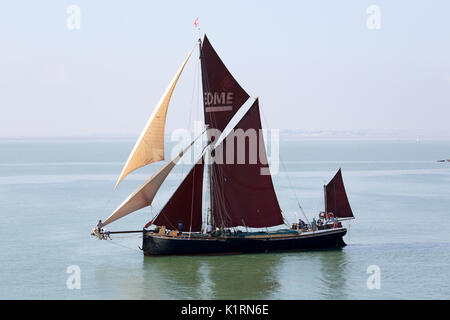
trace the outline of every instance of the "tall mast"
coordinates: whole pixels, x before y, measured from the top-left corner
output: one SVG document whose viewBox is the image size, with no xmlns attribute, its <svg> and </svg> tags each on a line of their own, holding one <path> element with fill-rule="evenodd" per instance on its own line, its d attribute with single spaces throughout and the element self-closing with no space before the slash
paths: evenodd
<svg viewBox="0 0 450 320">
<path fill-rule="evenodd" d="M 208 149 L 207 154 L 208 164 L 207 168 L 209 188 L 209 208 L 207 211 L 206 224 L 211 224 L 214 229 L 215 227 L 214 216 L 213 212 L 214 204 L 214 187 L 212 169 L 212 157 L 211 153 L 213 149 L 211 142 L 212 141 L 208 141 L 209 146 L 207 147 Z M 202 41 L 200 36 L 198 40 L 199 46 L 199 56 L 200 62 L 202 65 L 203 61 L 202 46 Z M 207 134 L 208 140 L 211 137 Z M 201 75 L 203 78 L 203 73 L 201 70 Z M 202 99 L 204 103 L 204 99 L 202 95 Z M 205 124 L 206 122 L 206 114 L 205 116 Z"/>
<path fill-rule="evenodd" d="M 324 190 L 324 200 L 325 210 L 325 214 L 329 213 L 328 212 L 327 203 L 327 198 L 326 185 L 323 186 Z"/>
<path fill-rule="evenodd" d="M 260 174 L 263 172 L 268 173 L 267 157 L 263 140 L 256 144 L 260 162 L 239 164 L 234 161 L 226 162 L 227 156 L 237 157 L 236 152 L 226 154 L 227 147 L 232 145 L 226 143 L 228 138 L 235 140 L 234 134 L 219 142 L 214 140 L 214 148 L 219 148 L 216 155 L 212 150 L 213 158 L 220 157 L 221 163 L 210 161 L 209 179 L 210 183 L 211 212 L 214 220 L 212 224 L 217 227 L 229 227 L 242 226 L 260 228 L 280 225 L 284 223 L 270 174 Z M 208 127 L 223 133 L 236 114 L 250 98 L 249 94 L 239 84 L 227 68 L 205 35 L 201 44 L 201 63 L 205 122 Z M 250 129 L 260 132 L 262 127 L 261 123 L 258 99 L 255 99 L 252 105 L 234 126 L 234 130 L 242 129 L 245 133 Z M 250 148 L 245 146 L 245 154 L 250 154 Z M 213 132 L 209 132 L 209 139 L 213 140 Z"/>
<path fill-rule="evenodd" d="M 209 189 L 210 204 L 209 213 L 209 222 L 214 229 L 216 227 L 214 219 L 214 211 L 213 213 L 214 207 L 214 184 L 212 170 L 213 170 L 212 165 L 212 157 L 211 152 L 213 152 L 213 147 L 212 144 L 208 152 L 209 161 L 208 166 Z"/>
</svg>

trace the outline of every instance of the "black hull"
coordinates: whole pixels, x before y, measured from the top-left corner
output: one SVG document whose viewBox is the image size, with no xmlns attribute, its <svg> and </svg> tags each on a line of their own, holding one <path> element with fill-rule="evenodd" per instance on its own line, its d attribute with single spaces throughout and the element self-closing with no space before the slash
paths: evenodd
<svg viewBox="0 0 450 320">
<path fill-rule="evenodd" d="M 173 237 L 165 236 L 149 233 L 143 235 L 143 245 L 142 249 L 145 255 L 197 255 L 220 254 L 243 253 L 257 253 L 283 251 L 292 251 L 316 249 L 331 248 L 340 248 L 346 245 L 343 238 L 347 231 L 345 228 L 338 229 L 300 234 L 301 235 L 290 237 L 266 237 L 250 238 L 238 237 L 216 238 L 212 237 L 206 238 L 191 237 L 193 238 L 181 237 Z"/>
</svg>

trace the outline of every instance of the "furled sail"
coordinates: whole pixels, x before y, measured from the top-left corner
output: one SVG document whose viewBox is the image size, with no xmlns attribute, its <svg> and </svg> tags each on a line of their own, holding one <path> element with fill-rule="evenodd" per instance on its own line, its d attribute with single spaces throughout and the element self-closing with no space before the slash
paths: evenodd
<svg viewBox="0 0 450 320">
<path fill-rule="evenodd" d="M 325 187 L 325 191 L 326 211 L 331 212 L 337 217 L 342 218 L 354 218 L 353 213 L 348 200 L 345 189 L 341 172 L 340 168 L 333 178 Z"/>
<path fill-rule="evenodd" d="M 248 134 L 248 139 L 244 138 L 246 143 L 242 144 L 242 139 L 235 138 L 237 134 L 229 135 L 215 149 L 215 161 L 212 168 L 213 176 L 213 193 L 214 201 L 212 201 L 215 225 L 221 227 L 245 226 L 258 228 L 280 225 L 284 223 L 280 207 L 274 189 L 267 160 L 263 137 L 261 131 L 261 124 L 258 99 L 257 98 L 251 107 L 234 128 L 234 134 L 240 130 Z M 231 150 L 235 150 L 232 156 L 226 154 Z M 226 148 L 231 142 L 233 147 Z"/>
<path fill-rule="evenodd" d="M 173 92 L 179 78 L 192 52 L 192 50 L 183 62 L 182 64 L 169 84 L 148 121 L 136 143 L 117 181 L 116 188 L 126 176 L 133 171 L 148 164 L 165 159 L 164 158 L 164 133 L 167 110 Z"/>
<path fill-rule="evenodd" d="M 169 229 L 176 230 L 180 221 L 183 225 L 183 231 L 188 231 L 197 232 L 201 231 L 202 225 L 202 191 L 204 166 L 203 157 L 194 166 L 178 188 L 155 219 L 154 218 L 153 224 L 160 226 L 165 226 Z"/>
<path fill-rule="evenodd" d="M 201 48 L 201 57 L 202 80 L 204 100 L 205 123 L 212 129 L 216 129 L 223 131 L 231 119 L 243 104 L 248 100 L 249 96 L 234 78 L 228 70 L 218 55 L 205 35 Z"/>
<path fill-rule="evenodd" d="M 155 173 L 131 194 L 102 224 L 102 227 L 135 211 L 151 205 L 152 202 L 157 192 L 162 184 L 176 164 L 186 152 L 195 142 L 199 138 L 197 137 L 194 141 L 169 162 L 165 164 Z"/>
</svg>

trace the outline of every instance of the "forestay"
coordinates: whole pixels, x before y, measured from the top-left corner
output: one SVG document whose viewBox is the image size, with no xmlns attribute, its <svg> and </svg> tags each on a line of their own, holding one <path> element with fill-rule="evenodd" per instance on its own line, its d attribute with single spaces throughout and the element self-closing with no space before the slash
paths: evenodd
<svg viewBox="0 0 450 320">
<path fill-rule="evenodd" d="M 163 166 L 139 187 L 106 219 L 102 226 L 104 226 L 135 211 L 151 205 L 156 194 L 162 184 L 176 164 L 187 151 L 203 133 L 191 142 L 191 144 L 182 151 L 174 158 Z"/>
<path fill-rule="evenodd" d="M 117 187 L 126 176 L 133 171 L 148 164 L 165 159 L 164 158 L 164 133 L 167 111 L 170 100 L 178 80 L 192 52 L 191 51 L 181 65 L 161 98 L 143 130 L 132 151 L 119 177 L 115 187 Z"/>
</svg>

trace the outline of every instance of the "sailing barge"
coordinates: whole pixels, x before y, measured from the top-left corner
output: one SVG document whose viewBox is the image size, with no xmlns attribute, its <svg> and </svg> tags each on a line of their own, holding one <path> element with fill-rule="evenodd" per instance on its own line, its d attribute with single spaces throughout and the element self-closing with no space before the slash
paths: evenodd
<svg viewBox="0 0 450 320">
<path fill-rule="evenodd" d="M 204 117 L 206 128 L 203 134 L 207 142 L 198 161 L 191 169 L 164 207 L 142 230 L 143 238 L 142 249 L 145 255 L 208 254 L 247 253 L 326 248 L 339 248 L 345 246 L 343 238 L 347 231 L 342 225 L 342 220 L 354 218 L 345 190 L 340 168 L 328 185 L 324 186 L 325 211 L 310 223 L 299 222 L 289 225 L 284 218 L 273 185 L 263 139 L 258 98 L 251 98 L 229 72 L 206 36 L 198 44 L 201 69 Z M 116 186 L 131 172 L 150 163 L 164 160 L 164 129 L 169 102 L 178 80 L 193 51 L 191 51 L 180 67 L 164 93 L 136 143 L 118 179 Z M 159 188 L 180 159 L 197 142 L 198 136 L 177 156 L 165 164 L 129 196 L 104 222 L 100 222 L 93 233 L 101 238 L 103 227 L 135 211 L 151 205 Z M 204 171 L 206 171 L 209 190 L 209 207 L 204 215 L 202 205 L 203 199 Z M 235 143 L 240 138 L 233 134 L 217 135 L 227 129 L 244 134 L 244 138 Z M 247 232 L 248 228 L 259 228 L 258 232 Z M 279 226 L 277 230 L 270 231 L 266 228 Z M 237 113 L 241 108 L 243 112 Z"/>
</svg>

